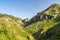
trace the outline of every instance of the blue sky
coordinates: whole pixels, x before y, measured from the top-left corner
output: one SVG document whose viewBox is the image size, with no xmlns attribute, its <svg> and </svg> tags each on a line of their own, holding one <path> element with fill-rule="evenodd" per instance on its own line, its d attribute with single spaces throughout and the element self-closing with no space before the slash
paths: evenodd
<svg viewBox="0 0 60 40">
<path fill-rule="evenodd" d="M 11 15 L 25 19 L 23 18 L 30 18 L 37 14 L 37 12 L 40 12 L 47 8 L 52 4 L 55 3 L 59 3 L 60 5 L 60 0 L 0 0 L 0 13 L 3 13 Z"/>
</svg>

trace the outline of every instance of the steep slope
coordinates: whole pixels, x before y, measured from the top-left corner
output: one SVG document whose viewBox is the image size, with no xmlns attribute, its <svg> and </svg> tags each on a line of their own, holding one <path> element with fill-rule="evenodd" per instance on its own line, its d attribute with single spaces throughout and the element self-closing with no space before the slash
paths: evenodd
<svg viewBox="0 0 60 40">
<path fill-rule="evenodd" d="M 54 30 L 54 27 L 56 31 L 56 32 L 55 31 L 53 31 L 51 33 L 53 33 L 54 35 L 58 34 L 60 36 L 59 29 L 58 28 L 60 28 L 59 26 L 56 26 L 57 25 L 60 23 L 60 5 L 59 4 L 52 4 L 51 6 L 44 10 L 44 11 L 40 12 L 32 18 L 31 18 L 31 20 L 28 22 L 27 27 L 24 29 L 35 37 L 36 40 L 45 40 L 46 39 L 46 40 L 55 40 L 55 38 L 54 38 L 55 36 L 52 36 L 52 34 L 49 34 L 51 30 Z M 58 40 L 58 36 L 56 36 L 56 40 Z M 53 37 L 52 39 L 51 36 Z M 57 27 L 55 28 L 55 26 Z M 52 29 L 50 30 L 50 29 Z M 27 30 L 28 29 L 28 30 Z M 58 29 L 58 30 L 57 29 Z M 54 33 L 53 33 L 54 32 Z M 56 32 L 57 32 L 57 33 Z M 47 35 L 48 34 L 48 35 Z M 50 35 L 51 35 L 51 36 Z M 50 36 L 50 37 L 49 37 Z M 59 39 L 60 40 L 60 39 Z"/>
<path fill-rule="evenodd" d="M 41 36 L 43 37 L 39 39 L 43 40 L 60 40 L 60 16 L 55 19 L 54 20 L 56 23 L 57 24 L 52 27 L 53 28 L 49 28 L 49 30 L 47 30 L 45 34 L 42 34 L 46 36 Z"/>
<path fill-rule="evenodd" d="M 42 36 L 44 37 L 40 39 L 45 40 L 60 40 L 60 23 L 56 25 L 50 29 L 46 32 L 45 36 Z"/>
<path fill-rule="evenodd" d="M 53 20 L 43 20 L 41 21 L 35 22 L 25 28 L 26 31 L 31 34 L 35 37 L 35 39 L 39 40 L 41 38 L 41 34 L 43 36 L 42 34 L 45 34 L 50 28 L 54 27 L 54 25 L 58 24 Z M 28 29 L 28 30 L 27 31 L 27 29 Z"/>
<path fill-rule="evenodd" d="M 22 27 L 20 27 L 20 25 L 16 22 L 7 16 L 3 16 L 1 17 L 0 15 L 0 40 L 33 40 L 33 37 L 22 29 Z"/>
</svg>

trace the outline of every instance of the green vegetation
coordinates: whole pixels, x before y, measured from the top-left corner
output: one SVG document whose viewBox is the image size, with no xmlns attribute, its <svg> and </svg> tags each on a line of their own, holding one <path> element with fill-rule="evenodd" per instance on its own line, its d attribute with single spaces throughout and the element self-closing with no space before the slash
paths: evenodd
<svg viewBox="0 0 60 40">
<path fill-rule="evenodd" d="M 30 19 L 25 19 L 23 20 L 20 18 L 9 15 L 5 14 L 0 14 L 0 40 L 60 40 L 60 5 L 58 4 L 54 4 L 50 6 L 50 7 L 43 11 L 38 13 L 38 14 L 34 16 Z"/>
<path fill-rule="evenodd" d="M 4 17 L 0 17 L 0 40 L 33 40 L 33 37 L 22 29 L 19 24 L 10 18 L 8 17 L 6 17 L 2 16 Z"/>
</svg>

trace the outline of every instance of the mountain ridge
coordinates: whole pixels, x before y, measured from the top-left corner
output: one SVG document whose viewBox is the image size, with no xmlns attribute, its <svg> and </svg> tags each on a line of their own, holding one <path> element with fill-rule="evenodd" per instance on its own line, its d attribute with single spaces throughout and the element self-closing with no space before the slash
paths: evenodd
<svg viewBox="0 0 60 40">
<path fill-rule="evenodd" d="M 29 21 L 24 24 L 28 24 L 25 26 L 29 25 L 34 22 L 45 19 L 49 19 L 56 18 L 58 16 L 60 16 L 59 14 L 60 4 L 57 4 L 55 3 L 53 4 L 46 9 L 41 12 L 38 12 L 37 15 L 33 16 L 30 20 L 31 21 Z"/>
</svg>

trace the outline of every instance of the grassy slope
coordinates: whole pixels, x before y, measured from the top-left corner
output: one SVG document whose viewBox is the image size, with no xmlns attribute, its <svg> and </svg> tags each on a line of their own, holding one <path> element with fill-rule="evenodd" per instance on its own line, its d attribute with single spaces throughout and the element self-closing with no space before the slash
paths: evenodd
<svg viewBox="0 0 60 40">
<path fill-rule="evenodd" d="M 56 26 L 55 24 L 52 28 L 49 28 L 49 30 L 47 30 L 45 34 L 47 35 L 45 35 L 43 40 L 48 40 L 46 39 L 53 40 L 60 40 L 60 17 L 57 18 L 53 20 L 56 22 Z"/>
<path fill-rule="evenodd" d="M 48 40 L 46 39 L 53 40 L 60 40 L 60 23 L 58 23 L 58 24 L 53 26 L 53 27 L 48 30 L 47 31 L 45 37 L 44 35 L 44 39 L 41 40 Z"/>
<path fill-rule="evenodd" d="M 6 16 L 4 17 L 0 17 L 0 40 L 33 40 L 33 37 L 22 29 L 19 24 L 18 24 L 13 20 L 10 18 Z"/>
</svg>

